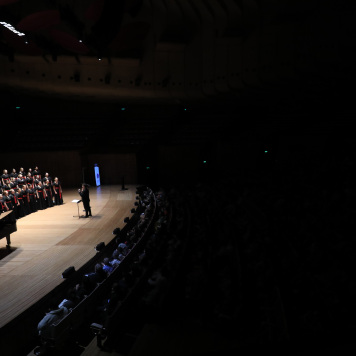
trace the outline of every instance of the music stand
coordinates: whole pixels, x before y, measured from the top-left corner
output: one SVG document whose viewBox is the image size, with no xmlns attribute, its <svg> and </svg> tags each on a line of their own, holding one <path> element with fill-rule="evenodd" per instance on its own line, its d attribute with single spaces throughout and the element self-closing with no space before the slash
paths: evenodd
<svg viewBox="0 0 356 356">
<path fill-rule="evenodd" d="M 121 190 L 123 191 L 124 190 L 128 190 L 128 188 L 125 188 L 125 181 L 124 177 L 126 176 L 122 176 L 122 186 Z"/>
<path fill-rule="evenodd" d="M 79 203 L 83 201 L 81 200 L 72 200 L 73 203 L 77 203 L 78 214 L 78 218 L 82 217 L 79 215 Z M 72 216 L 75 217 L 77 216 Z"/>
</svg>

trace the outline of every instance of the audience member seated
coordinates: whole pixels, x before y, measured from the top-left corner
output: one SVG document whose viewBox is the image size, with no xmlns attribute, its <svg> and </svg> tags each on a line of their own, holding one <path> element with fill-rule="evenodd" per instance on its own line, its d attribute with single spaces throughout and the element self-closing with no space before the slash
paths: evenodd
<svg viewBox="0 0 356 356">
<path fill-rule="evenodd" d="M 114 268 L 118 266 L 121 262 L 121 259 L 120 261 L 119 256 L 122 256 L 123 258 L 123 255 L 120 255 L 118 250 L 115 250 L 112 255 L 112 257 L 109 263 L 110 263 L 110 265 Z"/>
<path fill-rule="evenodd" d="M 164 294 L 162 292 L 165 288 L 167 285 L 167 278 L 165 277 L 160 269 L 157 269 L 157 270 L 153 272 L 150 278 L 148 279 L 147 284 L 146 293 L 142 299 L 142 302 L 147 305 L 159 304 Z"/>
<path fill-rule="evenodd" d="M 96 286 L 96 284 L 93 284 L 90 278 L 86 275 L 84 275 L 80 284 L 77 284 L 75 287 L 76 298 L 80 301 L 88 296 L 93 290 Z"/>
<path fill-rule="evenodd" d="M 144 249 L 141 253 L 139 253 L 138 257 L 138 261 L 141 262 L 143 262 L 144 261 L 146 257 L 146 253 Z"/>
<path fill-rule="evenodd" d="M 120 289 L 119 285 L 116 281 L 112 286 L 110 292 L 108 296 L 97 309 L 97 316 L 93 318 L 98 320 L 95 320 L 102 325 L 104 323 L 107 316 L 111 315 L 118 303 L 122 297 L 120 294 Z"/>
<path fill-rule="evenodd" d="M 49 310 L 44 317 L 39 323 L 37 327 L 39 335 L 42 337 L 40 338 L 46 339 L 50 337 L 51 335 L 52 325 L 55 323 L 59 322 L 63 317 L 67 315 L 69 311 L 65 306 L 59 307 L 53 303 L 51 303 L 49 307 Z"/>
<path fill-rule="evenodd" d="M 98 263 L 95 266 L 94 272 L 90 273 L 84 276 L 87 276 L 94 289 L 98 283 L 100 283 L 107 277 L 106 274 L 103 269 L 102 265 Z"/>
<path fill-rule="evenodd" d="M 113 267 L 110 263 L 109 258 L 104 258 L 102 265 L 103 271 L 108 275 L 112 272 L 114 268 Z"/>
<path fill-rule="evenodd" d="M 134 285 L 135 279 L 131 272 L 132 271 L 125 271 L 124 274 L 124 279 L 126 283 L 126 284 L 128 287 L 132 287 Z"/>
<path fill-rule="evenodd" d="M 76 287 L 71 287 L 67 292 L 64 299 L 63 300 L 60 305 L 61 307 L 61 304 L 67 308 L 68 309 L 72 309 L 79 303 L 81 299 L 77 290 Z"/>
<path fill-rule="evenodd" d="M 127 255 L 129 251 L 127 247 L 126 243 L 120 243 L 118 246 L 117 250 L 120 251 L 118 252 L 125 256 Z"/>
<path fill-rule="evenodd" d="M 117 287 L 116 292 L 118 296 L 119 300 L 123 300 L 126 296 L 129 290 L 128 284 L 123 276 L 121 276 L 117 281 Z"/>
<path fill-rule="evenodd" d="M 141 276 L 143 271 L 142 265 L 140 263 L 139 257 L 136 255 L 134 258 L 132 263 L 130 267 L 131 267 L 132 274 L 134 278 L 137 278 Z"/>
<path fill-rule="evenodd" d="M 120 287 L 119 283 L 115 282 L 116 283 L 113 283 L 106 306 L 105 310 L 109 316 L 112 312 L 113 312 L 118 303 L 120 299 L 120 288 L 123 288 L 121 287 Z"/>
</svg>

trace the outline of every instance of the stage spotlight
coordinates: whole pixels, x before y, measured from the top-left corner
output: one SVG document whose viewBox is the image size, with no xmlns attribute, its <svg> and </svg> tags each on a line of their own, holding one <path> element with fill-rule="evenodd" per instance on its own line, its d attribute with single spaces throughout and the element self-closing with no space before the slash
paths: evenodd
<svg viewBox="0 0 356 356">
<path fill-rule="evenodd" d="M 130 221 L 129 217 L 126 217 L 124 220 L 125 223 L 128 223 L 129 219 Z"/>
<path fill-rule="evenodd" d="M 131 211 L 131 213 L 134 213 L 136 211 L 135 208 L 132 208 Z"/>
<path fill-rule="evenodd" d="M 137 206 L 140 204 L 137 202 L 135 202 L 134 205 Z"/>
<path fill-rule="evenodd" d="M 62 278 L 67 278 L 73 274 L 74 274 L 75 270 L 75 267 L 73 266 L 69 267 L 62 273 Z"/>
<path fill-rule="evenodd" d="M 136 196 L 136 200 L 139 200 L 139 196 Z"/>
<path fill-rule="evenodd" d="M 112 233 L 112 234 L 116 235 L 122 230 L 119 228 L 115 228 Z"/>
<path fill-rule="evenodd" d="M 104 242 L 100 242 L 100 243 L 96 245 L 95 250 L 98 252 L 102 251 L 105 247 L 105 243 Z"/>
</svg>

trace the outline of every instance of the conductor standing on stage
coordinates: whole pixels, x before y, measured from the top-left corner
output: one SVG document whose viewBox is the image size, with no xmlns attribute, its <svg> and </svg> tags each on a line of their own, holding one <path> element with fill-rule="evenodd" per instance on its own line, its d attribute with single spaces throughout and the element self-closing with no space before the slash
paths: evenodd
<svg viewBox="0 0 356 356">
<path fill-rule="evenodd" d="M 85 218 L 87 218 L 90 216 L 92 216 L 91 212 L 90 201 L 88 185 L 84 183 L 83 183 L 81 189 L 78 189 L 78 193 L 79 193 L 82 199 L 84 207 L 86 213 Z"/>
</svg>

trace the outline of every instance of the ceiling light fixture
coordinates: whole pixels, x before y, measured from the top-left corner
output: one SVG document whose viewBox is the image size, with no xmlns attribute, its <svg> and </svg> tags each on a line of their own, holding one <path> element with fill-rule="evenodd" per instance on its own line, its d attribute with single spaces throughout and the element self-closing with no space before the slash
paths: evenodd
<svg viewBox="0 0 356 356">
<path fill-rule="evenodd" d="M 19 31 L 18 31 L 10 24 L 6 22 L 0 22 L 1 26 L 2 25 L 14 33 L 21 37 L 21 36 L 25 36 L 25 33 L 23 33 Z"/>
</svg>

